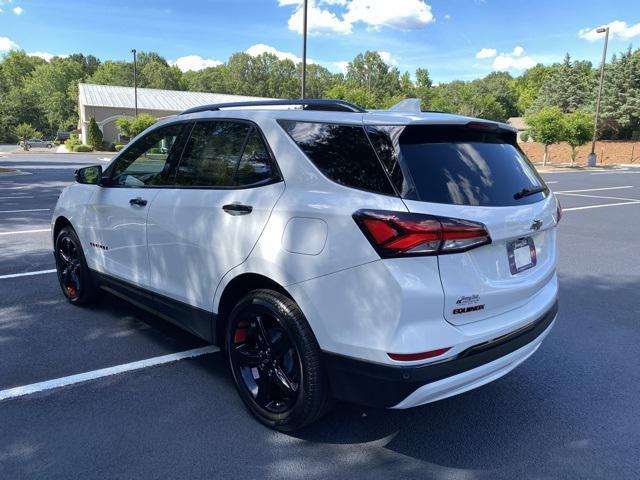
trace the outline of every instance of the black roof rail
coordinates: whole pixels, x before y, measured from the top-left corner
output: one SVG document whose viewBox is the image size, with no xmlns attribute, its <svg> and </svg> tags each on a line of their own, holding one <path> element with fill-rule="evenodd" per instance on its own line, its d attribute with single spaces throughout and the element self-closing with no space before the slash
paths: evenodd
<svg viewBox="0 0 640 480">
<path fill-rule="evenodd" d="M 268 106 L 302 106 L 305 110 L 328 111 L 336 111 L 358 113 L 364 113 L 367 111 L 359 106 L 346 101 L 333 99 L 286 99 L 282 100 L 247 101 L 204 105 L 191 108 L 180 113 L 180 115 L 188 114 L 207 111 L 218 111 L 225 108 L 251 107 Z"/>
</svg>

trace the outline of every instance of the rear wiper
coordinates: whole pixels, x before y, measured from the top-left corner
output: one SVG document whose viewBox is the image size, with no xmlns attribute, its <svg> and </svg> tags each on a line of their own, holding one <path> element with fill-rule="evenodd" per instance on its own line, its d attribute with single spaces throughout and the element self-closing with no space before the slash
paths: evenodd
<svg viewBox="0 0 640 480">
<path fill-rule="evenodd" d="M 536 186 L 538 187 L 526 188 L 526 187 L 513 195 L 514 199 L 518 200 L 532 195 L 546 191 L 548 189 L 544 186 Z"/>
</svg>

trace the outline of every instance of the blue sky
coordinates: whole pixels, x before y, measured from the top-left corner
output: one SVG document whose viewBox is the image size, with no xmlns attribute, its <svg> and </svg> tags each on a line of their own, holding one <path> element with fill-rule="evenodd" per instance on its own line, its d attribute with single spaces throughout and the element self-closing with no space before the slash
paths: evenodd
<svg viewBox="0 0 640 480">
<path fill-rule="evenodd" d="M 427 67 L 436 82 L 482 77 L 493 70 L 507 70 L 516 76 L 532 64 L 559 62 L 567 51 L 577 58 L 599 62 L 603 40 L 590 29 L 609 23 L 613 32 L 610 45 L 610 53 L 626 49 L 631 43 L 640 46 L 640 0 L 428 0 L 310 0 L 310 31 L 308 57 L 337 73 L 359 52 L 367 50 L 381 51 L 386 62 L 413 73 L 417 67 Z M 132 48 L 142 51 L 156 51 L 183 69 L 195 69 L 225 61 L 234 52 L 247 50 L 251 53 L 270 51 L 284 57 L 298 57 L 301 51 L 300 20 L 300 0 L 101 0 L 0 0 L 0 55 L 13 47 L 41 55 L 81 52 L 93 54 L 102 59 L 128 59 Z"/>
</svg>

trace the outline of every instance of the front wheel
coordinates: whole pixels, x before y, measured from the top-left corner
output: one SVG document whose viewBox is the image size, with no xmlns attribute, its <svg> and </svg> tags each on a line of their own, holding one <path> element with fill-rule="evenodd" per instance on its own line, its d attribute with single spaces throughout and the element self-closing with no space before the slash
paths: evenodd
<svg viewBox="0 0 640 480">
<path fill-rule="evenodd" d="M 243 401 L 258 420 L 270 427 L 283 431 L 294 431 L 318 419 L 324 412 L 329 400 L 329 386 L 321 363 L 320 349 L 311 329 L 298 305 L 288 297 L 272 290 L 255 290 L 246 295 L 235 307 L 231 313 L 227 327 L 225 343 L 227 357 L 236 387 Z"/>
<path fill-rule="evenodd" d="M 55 241 L 54 254 L 58 279 L 63 292 L 68 301 L 73 304 L 80 305 L 87 304 L 95 300 L 98 294 L 98 289 L 93 279 L 89 269 L 78 237 L 75 231 L 70 227 L 64 227 L 58 234 Z"/>
</svg>

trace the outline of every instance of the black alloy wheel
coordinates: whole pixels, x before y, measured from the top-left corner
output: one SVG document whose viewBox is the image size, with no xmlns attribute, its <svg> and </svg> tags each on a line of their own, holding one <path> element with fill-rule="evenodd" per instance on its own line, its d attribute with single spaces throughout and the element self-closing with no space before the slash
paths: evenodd
<svg viewBox="0 0 640 480">
<path fill-rule="evenodd" d="M 97 293 L 97 288 L 94 283 L 89 270 L 87 266 L 80 242 L 74 230 L 70 227 L 66 227 L 61 230 L 56 239 L 54 254 L 58 278 L 62 290 L 66 297 L 71 303 L 80 305 L 94 300 Z"/>
<path fill-rule="evenodd" d="M 328 387 L 319 359 L 319 348 L 309 326 L 297 305 L 290 299 L 280 293 L 268 290 L 256 290 L 247 295 L 232 311 L 227 329 L 226 346 L 227 356 L 236 386 L 244 402 L 258 419 L 269 426 L 284 431 L 295 430 L 317 419 L 324 411 L 328 398 Z"/>
</svg>

